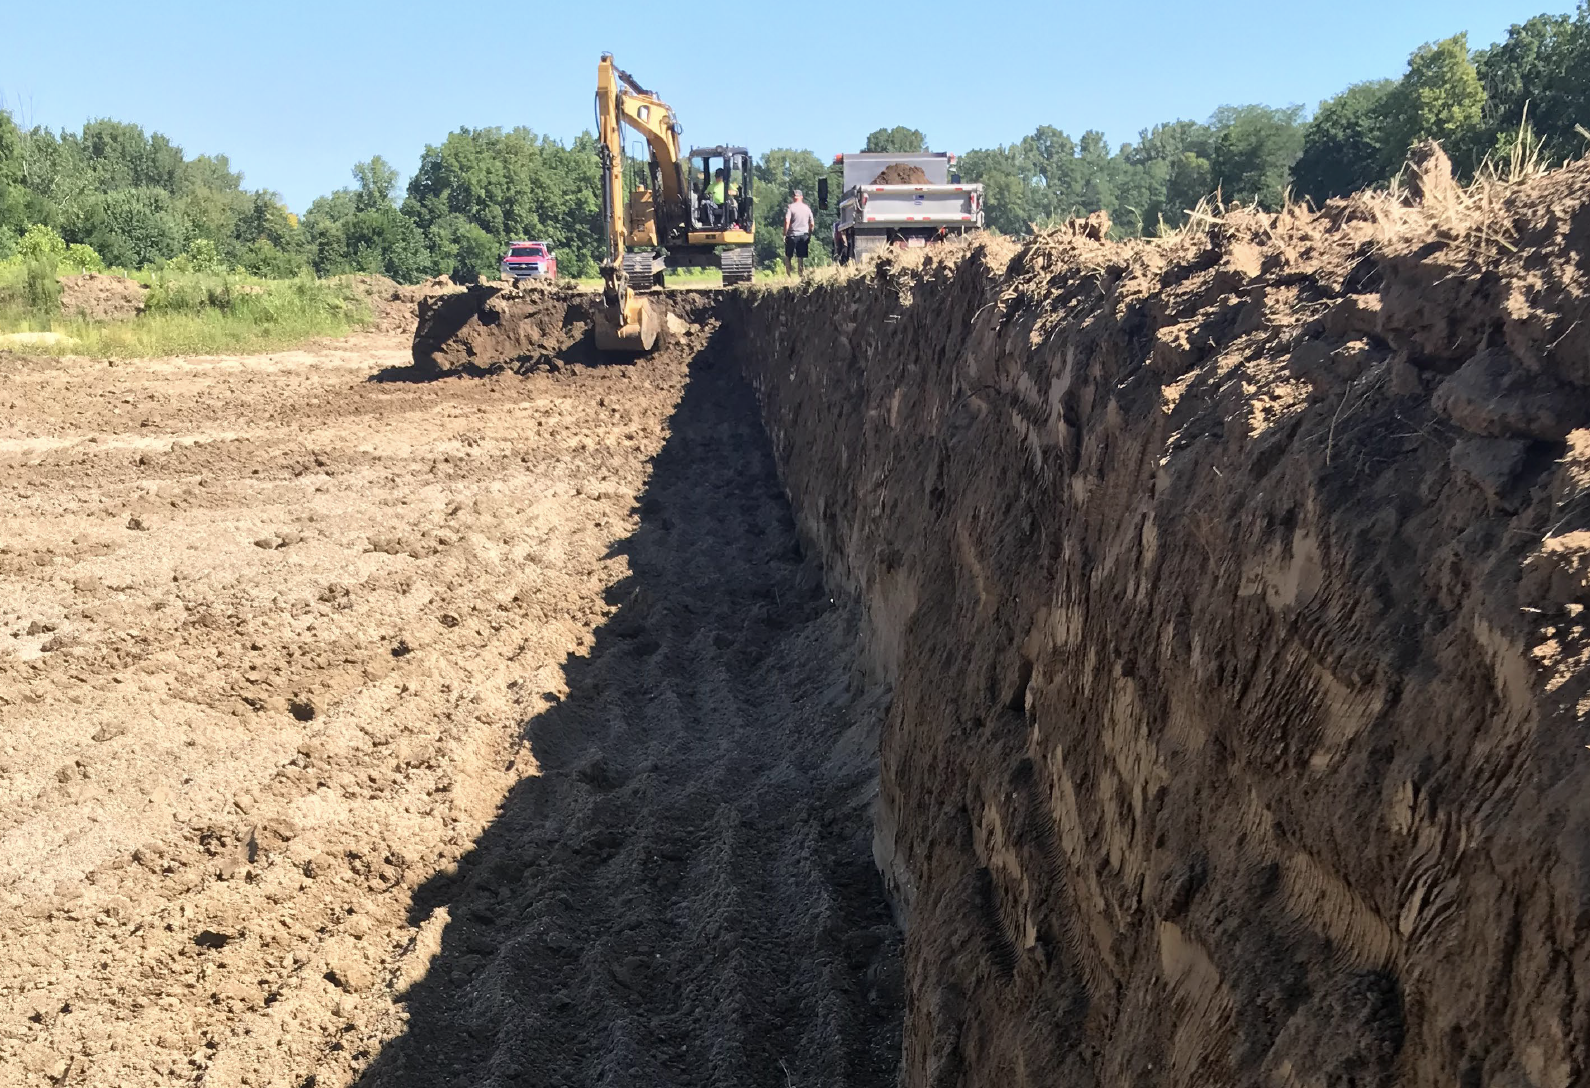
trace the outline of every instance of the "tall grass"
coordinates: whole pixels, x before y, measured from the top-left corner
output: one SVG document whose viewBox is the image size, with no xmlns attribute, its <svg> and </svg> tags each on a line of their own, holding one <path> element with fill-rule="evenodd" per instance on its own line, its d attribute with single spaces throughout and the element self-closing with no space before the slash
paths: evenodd
<svg viewBox="0 0 1590 1088">
<path fill-rule="evenodd" d="M 34 354 L 88 354 L 126 357 L 189 354 L 245 353 L 290 347 L 316 338 L 343 336 L 369 323 L 372 314 L 366 297 L 350 277 L 320 280 L 306 275 L 297 279 L 271 280 L 218 273 L 157 271 L 132 275 L 149 287 L 141 314 L 123 321 L 93 320 L 59 311 L 59 285 L 52 274 L 48 278 L 54 296 L 45 288 L 38 271 L 16 261 L 0 264 L 0 333 L 51 332 L 67 339 L 45 344 L 28 344 L 20 349 Z"/>
</svg>

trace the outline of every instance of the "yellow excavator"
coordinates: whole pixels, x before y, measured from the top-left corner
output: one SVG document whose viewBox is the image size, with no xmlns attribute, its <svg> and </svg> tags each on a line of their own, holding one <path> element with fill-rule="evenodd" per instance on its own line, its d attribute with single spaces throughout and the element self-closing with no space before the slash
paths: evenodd
<svg viewBox="0 0 1590 1088">
<path fill-rule="evenodd" d="M 752 161 L 746 148 L 719 146 L 680 151 L 682 129 L 672 108 L 613 63 L 612 54 L 603 54 L 599 62 L 596 101 L 603 223 L 607 252 L 602 265 L 603 303 L 596 320 L 596 343 L 603 350 L 645 352 L 655 345 L 661 325 L 642 293 L 662 285 L 668 268 L 719 267 L 726 286 L 751 281 L 753 271 Z M 649 148 L 645 182 L 637 185 L 626 201 L 622 124 L 642 134 Z"/>
</svg>

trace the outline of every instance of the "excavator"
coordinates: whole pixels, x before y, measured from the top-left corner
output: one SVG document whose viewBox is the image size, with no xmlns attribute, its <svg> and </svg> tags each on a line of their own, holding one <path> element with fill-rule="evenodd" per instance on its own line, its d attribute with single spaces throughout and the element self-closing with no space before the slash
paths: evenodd
<svg viewBox="0 0 1590 1088">
<path fill-rule="evenodd" d="M 644 352 L 654 348 L 662 325 L 642 294 L 661 285 L 667 269 L 718 267 L 726 286 L 750 281 L 753 274 L 752 161 L 744 147 L 715 146 L 682 152 L 679 138 L 683 130 L 672 108 L 614 64 L 612 54 L 602 54 L 598 69 L 596 105 L 602 212 L 606 253 L 602 266 L 603 300 L 595 325 L 597 347 L 602 350 Z M 649 149 L 645 180 L 624 199 L 626 170 L 621 125 L 628 125 L 643 136 Z"/>
</svg>

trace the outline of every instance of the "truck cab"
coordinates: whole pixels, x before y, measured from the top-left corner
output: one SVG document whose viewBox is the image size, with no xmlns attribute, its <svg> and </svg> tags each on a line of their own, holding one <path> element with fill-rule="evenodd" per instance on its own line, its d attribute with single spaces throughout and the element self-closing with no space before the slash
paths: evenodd
<svg viewBox="0 0 1590 1088">
<path fill-rule="evenodd" d="M 545 242 L 531 241 L 515 241 L 510 244 L 500 263 L 501 274 L 516 281 L 529 278 L 552 279 L 556 277 L 557 263 L 551 245 Z"/>
</svg>

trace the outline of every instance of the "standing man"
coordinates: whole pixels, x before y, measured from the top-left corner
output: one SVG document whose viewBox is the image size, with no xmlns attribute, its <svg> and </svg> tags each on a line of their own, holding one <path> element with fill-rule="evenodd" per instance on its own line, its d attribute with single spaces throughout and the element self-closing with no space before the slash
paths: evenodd
<svg viewBox="0 0 1590 1088">
<path fill-rule="evenodd" d="M 785 253 L 784 262 L 787 275 L 791 274 L 791 259 L 795 258 L 798 263 L 799 273 L 804 275 L 804 261 L 808 255 L 810 238 L 815 225 L 815 216 L 811 208 L 803 202 L 803 191 L 796 189 L 792 195 L 792 200 L 786 211 L 784 231 L 785 235 Z"/>
</svg>

